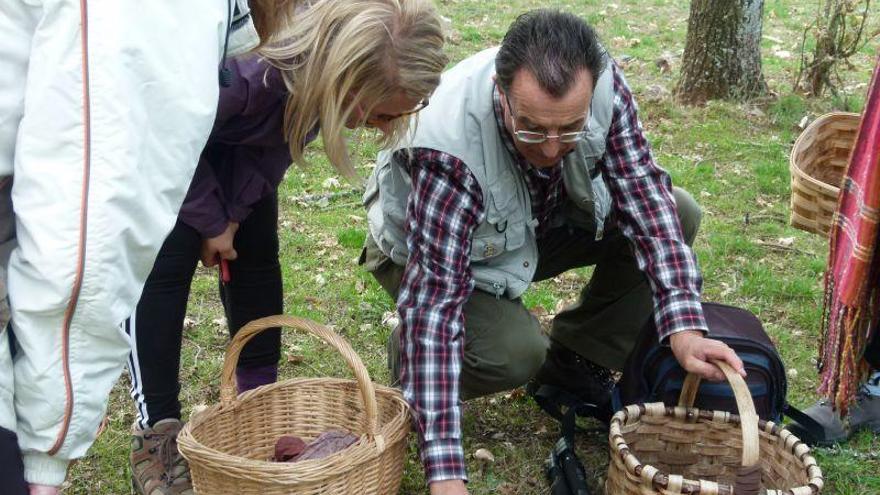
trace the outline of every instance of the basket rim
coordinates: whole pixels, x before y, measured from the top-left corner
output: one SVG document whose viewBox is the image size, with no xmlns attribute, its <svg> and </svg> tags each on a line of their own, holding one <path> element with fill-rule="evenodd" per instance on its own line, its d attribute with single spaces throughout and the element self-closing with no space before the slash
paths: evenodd
<svg viewBox="0 0 880 495">
<path fill-rule="evenodd" d="M 808 125 L 796 140 L 789 155 L 789 167 L 793 177 L 797 176 L 798 179 L 803 180 L 823 190 L 825 193 L 836 196 L 841 188 L 833 186 L 815 178 L 802 169 L 795 158 L 798 150 L 804 146 L 804 141 L 806 137 L 813 129 L 825 125 L 827 121 L 843 118 L 853 118 L 860 119 L 860 114 L 851 112 L 829 112 L 819 117 Z"/>
<path fill-rule="evenodd" d="M 180 453 L 190 462 L 199 461 L 199 467 L 216 472 L 215 465 L 220 464 L 244 466 L 253 476 L 241 475 L 240 477 L 257 481 L 268 481 L 263 475 L 271 475 L 273 483 L 293 486 L 302 483 L 313 483 L 335 476 L 343 475 L 384 454 L 392 445 L 405 440 L 409 432 L 409 406 L 398 389 L 382 385 L 374 384 L 377 400 L 394 404 L 397 411 L 390 420 L 379 423 L 379 435 L 375 438 L 370 438 L 369 432 L 351 432 L 359 436 L 358 442 L 340 451 L 323 458 L 290 463 L 284 463 L 251 459 L 234 455 L 207 446 L 198 439 L 194 430 L 215 419 L 220 414 L 240 408 L 259 397 L 279 389 L 317 383 L 324 385 L 343 385 L 359 388 L 358 381 L 351 379 L 328 377 L 297 377 L 265 385 L 241 394 L 236 401 L 230 404 L 216 403 L 192 416 L 180 431 L 178 442 Z M 313 472 L 318 468 L 323 468 L 317 473 Z"/>
<path fill-rule="evenodd" d="M 667 490 L 671 478 L 675 478 L 682 488 L 689 487 L 692 491 L 685 492 L 695 495 L 700 495 L 701 482 L 668 473 L 648 464 L 642 464 L 624 438 L 620 427 L 636 424 L 643 416 L 666 417 L 675 421 L 695 423 L 718 422 L 740 424 L 740 416 L 734 413 L 679 406 L 668 406 L 662 402 L 631 404 L 614 414 L 610 422 L 609 439 L 612 455 L 616 455 L 621 459 L 628 473 L 640 479 L 643 484 L 650 483 L 651 488 Z M 774 422 L 758 419 L 759 430 L 778 439 L 778 443 L 792 454 L 802 466 L 808 477 L 808 485 L 786 489 L 794 491 L 808 489 L 815 494 L 820 493 L 825 481 L 821 470 L 807 445 L 785 427 Z M 717 483 L 718 488 L 728 488 L 733 494 L 733 486 Z M 614 463 L 610 463 L 609 469 L 614 469 Z"/>
</svg>

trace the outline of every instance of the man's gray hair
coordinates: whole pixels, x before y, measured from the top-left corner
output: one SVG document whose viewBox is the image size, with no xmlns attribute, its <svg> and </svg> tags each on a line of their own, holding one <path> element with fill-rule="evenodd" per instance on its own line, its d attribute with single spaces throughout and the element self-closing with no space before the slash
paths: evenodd
<svg viewBox="0 0 880 495">
<path fill-rule="evenodd" d="M 502 90 L 508 91 L 519 69 L 527 69 L 535 76 L 541 88 L 552 96 L 558 98 L 566 95 L 580 70 L 589 70 L 594 86 L 605 67 L 605 52 L 599 41 L 595 32 L 584 20 L 572 14 L 552 9 L 536 9 L 520 15 L 514 22 L 506 34 L 496 58 L 497 81 Z"/>
</svg>

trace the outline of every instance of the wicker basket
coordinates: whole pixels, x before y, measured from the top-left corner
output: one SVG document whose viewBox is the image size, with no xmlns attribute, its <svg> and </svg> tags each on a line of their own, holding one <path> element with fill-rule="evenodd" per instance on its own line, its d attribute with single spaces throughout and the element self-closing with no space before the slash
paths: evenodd
<svg viewBox="0 0 880 495">
<path fill-rule="evenodd" d="M 860 120 L 860 114 L 836 112 L 823 115 L 808 126 L 795 142 L 790 156 L 791 192 L 791 225 L 807 231 L 827 236 L 831 226 L 832 218 L 837 208 L 839 187 L 846 170 L 851 149 L 855 139 Z"/>
<path fill-rule="evenodd" d="M 814 495 L 820 493 L 824 484 L 821 471 L 806 445 L 785 429 L 771 422 L 759 421 L 747 387 L 743 379 L 724 363 L 716 363 L 722 368 L 734 391 L 740 415 L 691 408 L 700 382 L 696 375 L 689 375 L 684 383 L 679 407 L 668 407 L 661 403 L 631 405 L 613 415 L 610 428 L 611 459 L 605 489 L 607 495 L 695 494 L 704 495 L 753 495 Z"/>
<path fill-rule="evenodd" d="M 402 477 L 410 422 L 409 409 L 398 390 L 374 385 L 370 380 L 366 368 L 347 342 L 325 327 L 308 320 L 286 316 L 274 316 L 252 321 L 237 333 L 227 352 L 221 379 L 221 402 L 192 417 L 178 436 L 179 449 L 190 465 L 195 492 L 200 495 L 364 494 L 386 495 L 398 493 Z M 265 329 L 280 326 L 291 327 L 308 331 L 332 345 L 343 357 L 356 376 L 356 381 L 330 378 L 291 379 L 260 387 L 236 397 L 234 371 L 241 349 L 248 340 Z M 309 440 L 330 429 L 345 429 L 361 436 L 357 443 L 326 458 L 289 463 L 270 462 L 276 440 L 283 435 L 295 435 Z"/>
</svg>

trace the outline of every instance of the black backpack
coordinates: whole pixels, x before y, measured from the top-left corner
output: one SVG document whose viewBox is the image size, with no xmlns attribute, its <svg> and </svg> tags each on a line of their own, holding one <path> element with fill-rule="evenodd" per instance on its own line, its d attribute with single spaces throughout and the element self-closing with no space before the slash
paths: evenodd
<svg viewBox="0 0 880 495">
<path fill-rule="evenodd" d="M 703 309 L 711 338 L 721 340 L 734 349 L 743 362 L 747 373 L 745 380 L 753 399 L 757 413 L 761 419 L 780 422 L 785 414 L 800 422 L 815 423 L 786 402 L 787 378 L 784 365 L 774 345 L 756 316 L 744 309 L 722 304 L 703 302 Z M 651 318 L 635 348 L 627 359 L 622 376 L 613 391 L 612 406 L 615 411 L 622 409 L 625 405 L 650 402 L 662 402 L 672 405 L 677 405 L 686 372 L 681 368 L 669 347 L 659 345 L 655 326 Z M 731 387 L 726 383 L 714 383 L 702 380 L 694 406 L 702 409 L 726 411 L 736 413 L 737 408 Z"/>
</svg>

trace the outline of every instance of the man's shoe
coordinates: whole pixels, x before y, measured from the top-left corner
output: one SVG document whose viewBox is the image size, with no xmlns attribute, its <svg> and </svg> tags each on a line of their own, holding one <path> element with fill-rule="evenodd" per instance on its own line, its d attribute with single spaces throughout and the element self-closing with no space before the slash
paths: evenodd
<svg viewBox="0 0 880 495">
<path fill-rule="evenodd" d="M 880 396 L 869 394 L 866 388 L 862 387 L 857 394 L 856 399 L 850 408 L 846 418 L 841 419 L 837 411 L 833 410 L 830 401 L 822 399 L 802 412 L 816 422 L 821 429 L 820 431 L 806 427 L 796 422 L 789 424 L 788 429 L 806 443 L 819 446 L 829 446 L 845 441 L 860 430 L 868 429 L 880 433 Z"/>
<path fill-rule="evenodd" d="M 533 379 L 527 385 L 526 390 L 533 398 L 542 389 L 559 389 L 576 398 L 583 403 L 596 405 L 596 418 L 604 422 L 609 422 L 611 414 L 611 392 L 615 383 L 611 371 L 584 358 L 556 341 L 551 341 L 546 360 Z"/>
<path fill-rule="evenodd" d="M 179 452 L 177 446 L 177 436 L 182 426 L 181 420 L 170 418 L 159 421 L 151 428 L 142 430 L 135 428 L 132 434 L 132 441 L 130 459 L 132 478 L 132 487 L 137 495 L 194 495 L 188 464 Z"/>
</svg>

